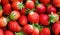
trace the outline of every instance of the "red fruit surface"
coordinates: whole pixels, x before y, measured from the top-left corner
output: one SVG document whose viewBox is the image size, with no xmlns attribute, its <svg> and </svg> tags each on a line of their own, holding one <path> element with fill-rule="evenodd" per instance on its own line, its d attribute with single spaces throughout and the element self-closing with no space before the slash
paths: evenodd
<svg viewBox="0 0 60 35">
<path fill-rule="evenodd" d="M 2 17 L 3 11 L 2 9 L 0 12 L 0 17 Z"/>
<path fill-rule="evenodd" d="M 0 31 L 0 35 L 4 35 L 4 32 L 1 28 Z"/>
<path fill-rule="evenodd" d="M 22 2 L 22 0 L 9 0 L 12 2 L 18 1 Z"/>
<path fill-rule="evenodd" d="M 21 27 L 19 25 L 17 21 L 11 21 L 8 23 L 8 27 L 11 31 L 16 32 L 17 32 L 21 31 Z"/>
<path fill-rule="evenodd" d="M 40 25 L 47 26 L 49 25 L 49 16 L 46 14 L 40 14 Z"/>
</svg>

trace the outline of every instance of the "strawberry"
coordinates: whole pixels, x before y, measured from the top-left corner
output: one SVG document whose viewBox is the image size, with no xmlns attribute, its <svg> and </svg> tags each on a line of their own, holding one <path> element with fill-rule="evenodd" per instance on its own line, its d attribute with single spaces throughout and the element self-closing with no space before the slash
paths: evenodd
<svg viewBox="0 0 60 35">
<path fill-rule="evenodd" d="M 24 15 L 22 15 L 19 19 L 19 24 L 24 26 L 25 25 L 28 23 L 27 17 Z"/>
<path fill-rule="evenodd" d="M 46 14 L 40 14 L 40 18 L 39 21 L 40 19 L 40 24 L 44 26 L 48 26 L 49 24 L 49 16 Z"/>
<path fill-rule="evenodd" d="M 53 24 L 52 29 L 53 33 L 56 35 L 58 35 L 60 32 L 60 23 L 58 22 L 57 22 Z"/>
<path fill-rule="evenodd" d="M 33 23 L 39 23 L 39 14 L 35 12 L 33 12 L 31 11 L 28 15 L 28 20 Z"/>
<path fill-rule="evenodd" d="M 60 0 L 53 0 L 53 5 L 60 8 Z"/>
<path fill-rule="evenodd" d="M 9 3 L 9 0 L 1 0 L 2 5 L 5 5 Z"/>
<path fill-rule="evenodd" d="M 3 13 L 2 6 L 0 4 L 0 17 L 1 17 Z"/>
<path fill-rule="evenodd" d="M 50 5 L 48 5 L 47 9 L 47 13 L 52 13 L 50 12 L 56 13 L 56 8 L 54 6 Z"/>
<path fill-rule="evenodd" d="M 9 4 L 7 4 L 3 6 L 3 12 L 5 15 L 9 15 L 11 11 L 11 5 Z"/>
<path fill-rule="evenodd" d="M 40 2 L 46 5 L 50 3 L 50 0 L 39 0 Z"/>
<path fill-rule="evenodd" d="M 9 30 L 6 30 L 5 33 L 5 35 L 14 35 L 14 33 Z"/>
<path fill-rule="evenodd" d="M 34 2 L 30 0 L 28 0 L 25 5 L 26 8 L 29 9 L 33 9 L 34 7 Z"/>
<path fill-rule="evenodd" d="M 8 23 L 8 27 L 11 31 L 16 32 L 17 32 L 21 31 L 21 27 L 19 25 L 17 21 L 11 21 Z"/>
<path fill-rule="evenodd" d="M 46 11 L 46 6 L 45 5 L 41 3 L 42 4 L 38 4 L 36 7 L 37 12 L 40 14 L 41 13 L 45 13 Z"/>
<path fill-rule="evenodd" d="M 4 17 L 0 17 L 0 27 L 5 27 L 7 24 L 7 19 Z"/>
<path fill-rule="evenodd" d="M 11 16 L 9 17 L 13 20 L 17 20 L 20 16 L 20 13 L 17 11 L 12 11 L 9 16 Z"/>
<path fill-rule="evenodd" d="M 4 35 L 4 32 L 1 28 L 0 31 L 0 35 Z"/>
<path fill-rule="evenodd" d="M 50 35 L 50 31 L 49 28 L 42 28 L 42 29 L 39 35 Z"/>
<path fill-rule="evenodd" d="M 23 27 L 23 31 L 27 34 L 31 34 L 33 31 L 33 26 L 28 24 Z"/>
<path fill-rule="evenodd" d="M 23 8 L 24 7 L 22 3 L 23 2 L 16 1 L 14 2 L 12 2 L 12 8 L 15 10 L 19 10 Z"/>
</svg>

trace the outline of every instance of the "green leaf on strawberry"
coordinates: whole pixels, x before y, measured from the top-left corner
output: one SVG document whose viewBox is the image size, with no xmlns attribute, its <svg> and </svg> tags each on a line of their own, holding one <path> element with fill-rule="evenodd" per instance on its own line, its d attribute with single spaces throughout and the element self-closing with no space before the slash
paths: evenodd
<svg viewBox="0 0 60 35">
<path fill-rule="evenodd" d="M 2 6 L 0 4 L 0 12 L 2 10 Z"/>
</svg>

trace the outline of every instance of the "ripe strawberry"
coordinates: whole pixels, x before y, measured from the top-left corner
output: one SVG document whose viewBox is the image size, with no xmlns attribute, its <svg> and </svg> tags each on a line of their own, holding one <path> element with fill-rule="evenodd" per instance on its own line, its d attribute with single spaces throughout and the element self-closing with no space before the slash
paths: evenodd
<svg viewBox="0 0 60 35">
<path fill-rule="evenodd" d="M 60 23 L 58 22 L 57 22 L 53 24 L 52 29 L 53 33 L 56 35 L 58 35 L 60 32 Z"/>
<path fill-rule="evenodd" d="M 0 35 L 4 35 L 4 32 L 1 28 L 0 31 Z"/>
<path fill-rule="evenodd" d="M 50 3 L 50 0 L 39 0 L 40 2 L 46 5 Z"/>
<path fill-rule="evenodd" d="M 0 17 L 0 27 L 5 27 L 7 24 L 7 19 L 4 17 Z"/>
<path fill-rule="evenodd" d="M 24 15 L 22 15 L 19 19 L 19 24 L 24 26 L 25 25 L 28 23 L 27 17 Z"/>
<path fill-rule="evenodd" d="M 5 33 L 5 35 L 14 35 L 14 33 L 9 30 L 6 30 Z"/>
<path fill-rule="evenodd" d="M 38 4 L 36 7 L 37 12 L 40 14 L 41 13 L 45 13 L 46 12 L 46 8 L 44 4 L 40 3 L 42 4 Z"/>
<path fill-rule="evenodd" d="M 25 5 L 26 8 L 29 9 L 33 9 L 34 7 L 34 2 L 30 0 L 28 0 Z"/>
<path fill-rule="evenodd" d="M 5 5 L 9 3 L 9 0 L 1 0 L 2 5 Z"/>
<path fill-rule="evenodd" d="M 33 23 L 39 23 L 39 14 L 35 12 L 33 12 L 31 11 L 28 15 L 28 20 Z"/>
<path fill-rule="evenodd" d="M 55 6 L 60 8 L 60 0 L 53 0 L 54 7 Z"/>
<path fill-rule="evenodd" d="M 47 13 L 52 13 L 50 12 L 56 13 L 56 8 L 54 6 L 50 5 L 48 5 L 47 9 Z"/>
<path fill-rule="evenodd" d="M 49 16 L 46 14 L 40 14 L 40 24 L 44 26 L 48 26 L 49 24 Z"/>
<path fill-rule="evenodd" d="M 23 8 L 24 7 L 22 3 L 23 2 L 16 1 L 12 3 L 12 8 L 15 10 L 19 10 Z"/>
<path fill-rule="evenodd" d="M 36 27 L 31 35 L 39 35 L 39 29 L 37 28 Z"/>
<path fill-rule="evenodd" d="M 28 24 L 23 27 L 23 31 L 27 34 L 31 34 L 33 31 L 33 26 Z"/>
<path fill-rule="evenodd" d="M 2 6 L 0 6 L 0 17 L 1 17 L 3 13 Z"/>
<path fill-rule="evenodd" d="M 20 16 L 20 13 L 17 11 L 12 11 L 9 16 L 11 16 L 9 17 L 13 20 L 17 20 Z"/>
<path fill-rule="evenodd" d="M 9 15 L 11 11 L 11 5 L 9 4 L 7 4 L 3 6 L 3 12 L 5 15 Z"/>
<path fill-rule="evenodd" d="M 16 32 L 17 32 L 21 31 L 21 27 L 19 25 L 17 21 L 11 21 L 8 23 L 8 27 L 11 31 Z"/>
<path fill-rule="evenodd" d="M 49 28 L 42 28 L 41 33 L 40 31 L 40 35 L 50 35 L 50 31 Z"/>
</svg>

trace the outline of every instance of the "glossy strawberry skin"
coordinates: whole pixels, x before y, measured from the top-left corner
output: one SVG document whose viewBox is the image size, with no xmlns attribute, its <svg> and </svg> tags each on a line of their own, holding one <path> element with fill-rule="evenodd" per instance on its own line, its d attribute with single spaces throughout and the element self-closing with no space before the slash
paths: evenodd
<svg viewBox="0 0 60 35">
<path fill-rule="evenodd" d="M 28 15 L 28 20 L 33 23 L 39 23 L 39 14 L 35 12 L 30 12 Z"/>
<path fill-rule="evenodd" d="M 45 13 L 46 11 L 46 6 L 44 4 L 40 4 L 36 6 L 36 9 L 39 14 L 41 13 Z"/>
<path fill-rule="evenodd" d="M 4 35 L 4 32 L 1 28 L 0 31 L 0 35 Z"/>
<path fill-rule="evenodd" d="M 16 32 L 17 32 L 21 31 L 21 27 L 19 25 L 17 21 L 10 21 L 8 25 L 8 27 L 11 31 Z M 13 29 L 14 29 L 14 30 L 13 31 Z"/>
<path fill-rule="evenodd" d="M 3 6 L 3 12 L 5 15 L 9 15 L 11 12 L 11 5 L 9 4 L 7 4 Z"/>
<path fill-rule="evenodd" d="M 6 30 L 5 33 L 5 35 L 14 35 L 14 33 L 9 30 Z"/>
<path fill-rule="evenodd" d="M 39 20 L 41 25 L 46 26 L 50 25 L 49 24 L 49 16 L 46 14 L 40 14 L 40 19 Z"/>
</svg>

